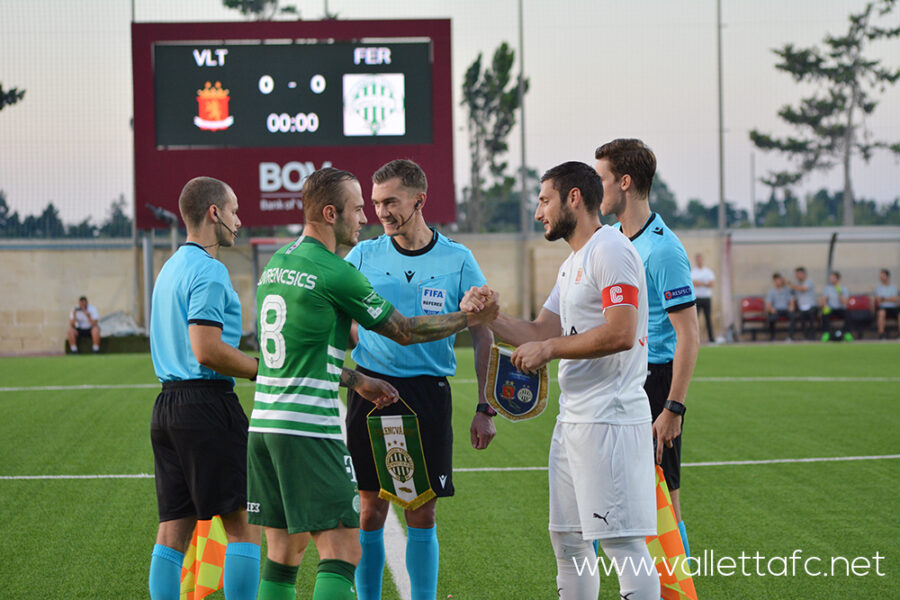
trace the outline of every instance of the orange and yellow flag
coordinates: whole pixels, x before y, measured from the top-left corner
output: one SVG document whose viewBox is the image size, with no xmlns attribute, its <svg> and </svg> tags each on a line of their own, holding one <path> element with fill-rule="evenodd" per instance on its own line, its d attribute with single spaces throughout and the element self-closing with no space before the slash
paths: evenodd
<svg viewBox="0 0 900 600">
<path fill-rule="evenodd" d="M 184 559 L 181 575 L 181 600 L 199 600 L 222 588 L 224 584 L 224 568 L 227 540 L 223 524 L 219 516 L 214 516 L 212 520 L 202 521 L 197 521 L 192 541 Z"/>
<path fill-rule="evenodd" d="M 687 572 L 686 555 L 676 520 L 669 493 L 661 467 L 656 465 L 657 536 L 647 536 L 646 542 L 660 576 L 661 596 L 663 600 L 698 600 L 691 575 Z"/>
</svg>

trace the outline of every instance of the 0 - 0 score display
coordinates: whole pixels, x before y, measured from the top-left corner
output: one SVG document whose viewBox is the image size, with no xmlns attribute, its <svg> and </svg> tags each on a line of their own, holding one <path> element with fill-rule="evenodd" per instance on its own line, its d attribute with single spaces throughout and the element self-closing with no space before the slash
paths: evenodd
<svg viewBox="0 0 900 600">
<path fill-rule="evenodd" d="M 259 43 L 230 41 L 226 43 L 161 43 L 154 46 L 154 86 L 156 98 L 156 146 L 160 148 L 197 147 L 331 146 L 379 144 L 426 144 L 432 142 L 431 42 L 427 40 L 379 40 L 371 45 L 362 40 L 353 42 Z"/>
<path fill-rule="evenodd" d="M 317 114 L 313 113 L 299 113 L 292 115 L 285 113 L 270 113 L 267 118 L 266 123 L 268 129 L 271 133 L 306 132 L 316 132 L 319 127 L 319 118 Z M 320 94 L 326 89 L 326 80 L 322 75 L 316 74 L 310 80 L 309 88 L 313 93 Z M 266 95 L 272 93 L 275 85 L 274 80 L 271 76 L 266 74 L 259 78 L 259 91 Z M 296 87 L 296 82 L 291 82 L 288 87 Z"/>
</svg>

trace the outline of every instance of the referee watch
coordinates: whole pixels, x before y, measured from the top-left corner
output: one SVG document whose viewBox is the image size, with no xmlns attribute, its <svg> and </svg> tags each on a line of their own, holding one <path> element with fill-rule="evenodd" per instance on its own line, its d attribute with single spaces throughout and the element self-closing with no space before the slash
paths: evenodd
<svg viewBox="0 0 900 600">
<path fill-rule="evenodd" d="M 664 405 L 664 409 L 668 410 L 674 413 L 683 417 L 686 411 L 686 407 L 684 403 L 671 400 L 667 400 Z"/>
<path fill-rule="evenodd" d="M 489 417 L 493 417 L 497 414 L 496 410 L 487 403 L 478 403 L 476 407 L 476 413 L 483 413 L 489 416 Z"/>
</svg>

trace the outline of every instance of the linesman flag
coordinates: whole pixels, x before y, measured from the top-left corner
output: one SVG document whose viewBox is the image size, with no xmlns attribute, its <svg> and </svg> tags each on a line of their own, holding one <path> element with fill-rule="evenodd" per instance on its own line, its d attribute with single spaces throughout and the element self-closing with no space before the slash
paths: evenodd
<svg viewBox="0 0 900 600">
<path fill-rule="evenodd" d="M 656 464 L 657 536 L 647 536 L 646 543 L 660 576 L 661 600 L 698 600 L 692 578 L 686 569 L 686 554 L 680 534 L 663 472 L 660 466 Z"/>
<path fill-rule="evenodd" d="M 221 518 L 217 515 L 211 520 L 197 520 L 192 541 L 186 553 L 182 567 L 181 578 L 180 596 L 181 600 L 199 600 L 222 588 L 224 584 L 224 568 L 227 540 L 223 524 Z"/>
<path fill-rule="evenodd" d="M 383 416 L 374 416 L 375 407 L 367 414 L 367 422 L 375 465 L 381 489 L 379 493 L 379 497 L 393 502 L 408 510 L 414 510 L 436 497 L 429 480 L 420 434 L 417 416 L 407 404 L 401 399 L 403 403 L 412 414 Z"/>
</svg>

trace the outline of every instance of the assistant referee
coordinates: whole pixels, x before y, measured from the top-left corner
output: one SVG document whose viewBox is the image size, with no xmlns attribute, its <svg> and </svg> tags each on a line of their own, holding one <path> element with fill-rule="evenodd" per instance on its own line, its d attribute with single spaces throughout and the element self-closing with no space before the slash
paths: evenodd
<svg viewBox="0 0 900 600">
<path fill-rule="evenodd" d="M 187 242 L 162 266 L 153 291 L 150 330 L 151 354 L 156 374 L 163 386 L 152 411 L 151 432 L 160 523 L 150 565 L 149 586 L 151 600 L 179 600 L 181 567 L 197 520 L 207 520 L 220 514 L 228 538 L 224 577 L 225 596 L 231 600 L 256 599 L 260 562 L 260 529 L 248 524 L 246 509 L 247 493 L 246 469 L 248 420 L 233 390 L 235 377 L 255 378 L 258 362 L 237 349 L 241 335 L 241 307 L 225 266 L 215 258 L 219 246 L 232 246 L 241 225 L 236 195 L 226 183 L 209 177 L 197 177 L 185 184 L 179 199 L 179 209 L 187 229 Z"/>
</svg>

